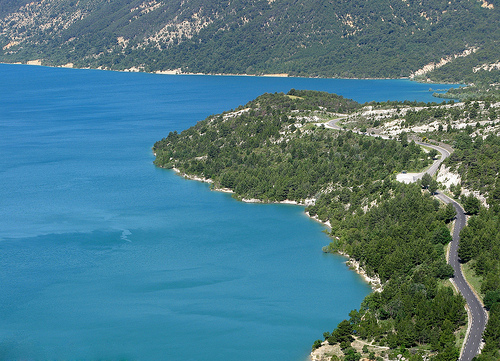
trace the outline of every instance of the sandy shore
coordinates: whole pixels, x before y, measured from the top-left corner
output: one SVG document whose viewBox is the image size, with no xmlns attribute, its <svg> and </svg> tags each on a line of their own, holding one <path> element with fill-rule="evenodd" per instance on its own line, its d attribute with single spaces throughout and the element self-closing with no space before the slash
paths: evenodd
<svg viewBox="0 0 500 361">
<path fill-rule="evenodd" d="M 29 63 L 32 65 L 39 65 L 41 66 L 58 68 L 62 67 L 66 68 L 99 70 L 119 72 L 141 72 L 150 74 L 167 75 L 195 75 L 218 76 L 234 76 L 238 77 L 242 76 L 251 77 L 270 77 L 281 78 L 285 77 L 298 78 L 306 78 L 310 79 L 319 78 L 315 76 L 309 76 L 291 75 L 288 73 L 276 73 L 248 74 L 244 73 L 240 74 L 236 73 L 204 73 L 184 72 L 179 69 L 175 69 L 159 70 L 147 72 L 143 70 L 142 66 L 133 66 L 130 68 L 121 70 L 111 69 L 100 67 L 93 68 L 87 67 L 75 67 L 74 63 L 70 63 L 57 65 L 44 65 L 43 63 L 45 59 L 35 59 L 22 62 L 0 62 L 0 64 L 12 64 L 25 65 Z M 381 77 L 369 77 L 363 78 L 355 77 L 339 78 L 335 76 L 330 77 L 319 77 L 323 79 L 341 79 L 364 80 L 392 80 L 396 79 L 399 80 L 410 79 L 407 77 L 397 77 L 393 78 Z M 427 81 L 425 83 L 433 84 L 431 81 Z M 423 81 L 418 80 L 417 82 L 423 83 Z"/>
<path fill-rule="evenodd" d="M 185 173 L 181 173 L 181 171 L 175 167 L 171 169 L 173 170 L 181 176 L 187 179 L 199 181 L 212 184 L 214 183 L 212 179 L 201 177 L 190 175 L 189 175 Z M 233 192 L 231 191 L 230 191 L 231 193 Z"/>
<path fill-rule="evenodd" d="M 318 216 L 311 216 L 306 210 L 306 215 L 312 219 L 326 226 L 331 229 L 331 223 L 328 221 L 323 221 L 318 218 Z"/>
</svg>

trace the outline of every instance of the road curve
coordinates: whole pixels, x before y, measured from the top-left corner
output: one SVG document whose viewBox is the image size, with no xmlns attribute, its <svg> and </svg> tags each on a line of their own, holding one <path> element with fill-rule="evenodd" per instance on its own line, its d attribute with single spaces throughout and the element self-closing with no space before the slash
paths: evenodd
<svg viewBox="0 0 500 361">
<path fill-rule="evenodd" d="M 483 340 L 482 335 L 486 327 L 487 319 L 487 314 L 484 307 L 465 279 L 461 267 L 460 261 L 458 255 L 460 232 L 466 224 L 466 218 L 464 210 L 456 201 L 441 193 L 437 193 L 436 197 L 440 199 L 444 202 L 453 204 L 456 211 L 456 217 L 452 240 L 450 247 L 448 263 L 454 268 L 454 276 L 451 280 L 462 295 L 466 302 L 468 310 L 468 329 L 465 341 L 462 347 L 461 353 L 458 361 L 471 361 L 480 351 L 480 347 Z M 416 142 L 418 145 L 430 147 L 441 153 L 441 157 L 437 160 L 425 171 L 421 173 L 416 173 L 413 178 L 413 182 L 419 179 L 426 173 L 434 176 L 444 159 L 450 156 L 450 152 L 442 147 L 422 142 Z M 331 129 L 342 130 L 336 123 L 345 118 L 338 118 L 327 123 L 327 127 Z M 388 137 L 378 135 L 371 135 L 386 138 Z"/>
<path fill-rule="evenodd" d="M 410 183 L 415 182 L 420 179 L 421 179 L 424 174 L 427 173 L 432 176 L 437 172 L 440 166 L 445 159 L 450 156 L 451 152 L 443 147 L 423 142 L 416 141 L 416 144 L 427 147 L 432 148 L 438 151 L 441 155 L 440 159 L 435 160 L 433 164 L 426 170 L 422 172 L 418 173 L 408 173 L 406 176 L 407 180 L 403 182 Z M 336 124 L 343 119 L 347 118 L 345 116 L 329 121 L 326 125 L 327 128 L 338 130 L 342 130 L 342 128 Z M 356 131 L 353 132 L 360 134 L 365 134 L 369 136 L 377 137 L 385 139 L 390 139 L 387 135 L 373 134 L 363 133 Z"/>
<path fill-rule="evenodd" d="M 444 159 L 445 159 L 450 156 L 450 152 L 444 148 L 443 147 L 423 142 L 416 142 L 418 145 L 432 148 L 438 151 L 441 155 L 441 157 L 434 162 L 425 172 L 420 174 L 422 174 L 427 173 L 432 176 L 436 173 Z"/>
<path fill-rule="evenodd" d="M 463 208 L 456 202 L 442 193 L 435 195 L 444 202 L 453 204 L 457 214 L 453 234 L 453 239 L 450 246 L 448 263 L 454 268 L 454 276 L 451 280 L 455 285 L 466 301 L 468 309 L 469 319 L 469 324 L 467 336 L 462 349 L 459 361 L 470 361 L 480 352 L 480 348 L 482 341 L 482 335 L 485 329 L 487 321 L 487 314 L 485 309 L 482 304 L 465 279 L 461 269 L 460 261 L 458 255 L 460 232 L 466 223 L 466 217 Z"/>
<path fill-rule="evenodd" d="M 346 118 L 348 116 L 344 116 L 337 118 L 330 121 L 325 125 L 326 127 L 331 129 L 342 130 L 342 128 L 337 125 L 338 122 Z"/>
<path fill-rule="evenodd" d="M 436 196 L 444 202 L 452 204 L 456 211 L 455 225 L 453 232 L 453 239 L 450 246 L 448 262 L 454 269 L 454 276 L 451 280 L 462 295 L 467 303 L 468 313 L 468 331 L 461 352 L 459 361 L 470 361 L 480 352 L 480 348 L 483 339 L 482 335 L 486 327 L 487 321 L 487 314 L 485 309 L 478 297 L 473 291 L 463 275 L 459 258 L 458 253 L 460 234 L 461 231 L 466 224 L 466 219 L 465 212 L 461 205 L 452 199 L 439 192 Z M 441 163 L 444 159 L 450 155 L 449 151 L 441 147 L 421 142 L 417 142 L 417 144 L 427 146 L 435 149 L 441 153 L 440 162 L 436 162 L 425 172 L 431 175 L 435 174 Z"/>
</svg>

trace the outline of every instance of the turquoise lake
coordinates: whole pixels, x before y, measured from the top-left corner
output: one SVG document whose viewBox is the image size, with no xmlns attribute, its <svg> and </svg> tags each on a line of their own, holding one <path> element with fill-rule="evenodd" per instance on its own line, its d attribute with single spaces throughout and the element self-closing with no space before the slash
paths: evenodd
<svg viewBox="0 0 500 361">
<path fill-rule="evenodd" d="M 320 249 L 329 242 L 322 225 L 309 219 L 300 206 L 247 204 L 236 201 L 228 194 L 210 191 L 207 184 L 185 180 L 171 171 L 153 167 L 152 144 L 174 130 L 181 131 L 212 114 L 238 107 L 265 92 L 286 92 L 292 88 L 330 91 L 358 101 L 412 100 L 439 101 L 432 97 L 428 85 L 402 80 L 363 80 L 203 76 L 175 76 L 50 68 L 0 64 L 0 360 L 139 360 L 206 361 L 305 361 L 313 342 L 348 316 L 371 290 L 358 275 L 348 269 L 340 256 L 323 254 Z M 434 89 L 450 87 L 433 84 Z"/>
</svg>

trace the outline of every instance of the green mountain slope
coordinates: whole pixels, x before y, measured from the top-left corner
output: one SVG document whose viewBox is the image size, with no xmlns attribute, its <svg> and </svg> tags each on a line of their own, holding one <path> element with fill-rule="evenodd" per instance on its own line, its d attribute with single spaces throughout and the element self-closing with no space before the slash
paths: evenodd
<svg viewBox="0 0 500 361">
<path fill-rule="evenodd" d="M 419 1 L 405 0 L 344 0 L 340 1 L 320 0 L 213 0 L 209 1 L 191 0 L 53 0 L 26 2 L 22 0 L 9 0 L 0 5 L 0 61 L 11 62 L 38 59 L 49 65 L 72 63 L 79 67 L 98 67 L 121 70 L 135 67 L 147 71 L 181 69 L 185 72 L 224 73 L 287 73 L 292 75 L 354 77 L 395 77 L 408 76 L 432 62 L 438 63 L 444 58 L 454 59 L 447 67 L 457 63 L 463 70 L 449 71 L 439 77 L 454 81 L 461 80 L 461 73 L 473 71 L 469 68 L 499 62 L 500 17 L 498 0 Z M 468 50 L 472 53 L 473 64 L 459 60 L 468 58 L 454 57 Z M 495 68 L 490 74 L 500 72 Z"/>
</svg>

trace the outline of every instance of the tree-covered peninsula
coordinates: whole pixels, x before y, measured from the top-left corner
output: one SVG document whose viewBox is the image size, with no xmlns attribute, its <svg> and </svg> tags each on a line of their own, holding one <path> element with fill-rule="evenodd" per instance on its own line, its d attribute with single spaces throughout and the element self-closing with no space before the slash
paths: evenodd
<svg viewBox="0 0 500 361">
<path fill-rule="evenodd" d="M 155 144 L 153 149 L 156 155 L 155 164 L 162 167 L 174 167 L 183 173 L 211 179 L 217 188 L 231 188 L 239 198 L 254 198 L 266 201 L 278 201 L 289 200 L 303 203 L 307 199 L 313 198 L 328 187 L 332 194 L 340 194 L 352 210 L 363 207 L 368 199 L 364 199 L 363 193 L 371 194 L 371 189 L 379 189 L 385 178 L 404 169 L 421 169 L 430 163 L 429 157 L 424 157 L 421 148 L 412 143 L 405 147 L 396 141 L 386 141 L 370 137 L 360 137 L 350 132 L 340 133 L 325 129 L 317 124 L 336 117 L 338 113 L 349 112 L 360 108 L 359 104 L 336 95 L 310 91 L 292 91 L 288 94 L 265 94 L 233 111 L 211 116 L 193 127 L 178 134 L 174 132 Z"/>
<path fill-rule="evenodd" d="M 453 275 L 453 270 L 445 261 L 445 247 L 451 239 L 449 230 L 455 214 L 453 209 L 440 203 L 419 184 L 404 184 L 396 181 L 395 173 L 420 171 L 431 163 L 436 154 L 425 151 L 410 138 L 386 139 L 368 136 L 366 127 L 360 132 L 331 130 L 325 124 L 332 119 L 357 119 L 367 108 L 355 102 L 333 94 L 292 90 L 288 93 L 265 94 L 234 110 L 211 116 L 181 133 L 173 132 L 154 145 L 155 165 L 166 168 L 174 168 L 183 174 L 211 180 L 215 189 L 229 188 L 237 199 L 257 199 L 265 202 L 290 201 L 306 204 L 309 214 L 331 225 L 332 243 L 323 250 L 348 253 L 369 275 L 381 277 L 382 286 L 366 298 L 359 309 L 352 311 L 347 319 L 313 345 L 314 349 L 326 341 L 333 348 L 331 359 L 357 360 L 361 357 L 395 359 L 400 355 L 411 360 L 431 357 L 437 360 L 456 360 L 465 334 L 466 315 L 463 298 L 454 291 L 447 279 Z"/>
</svg>

